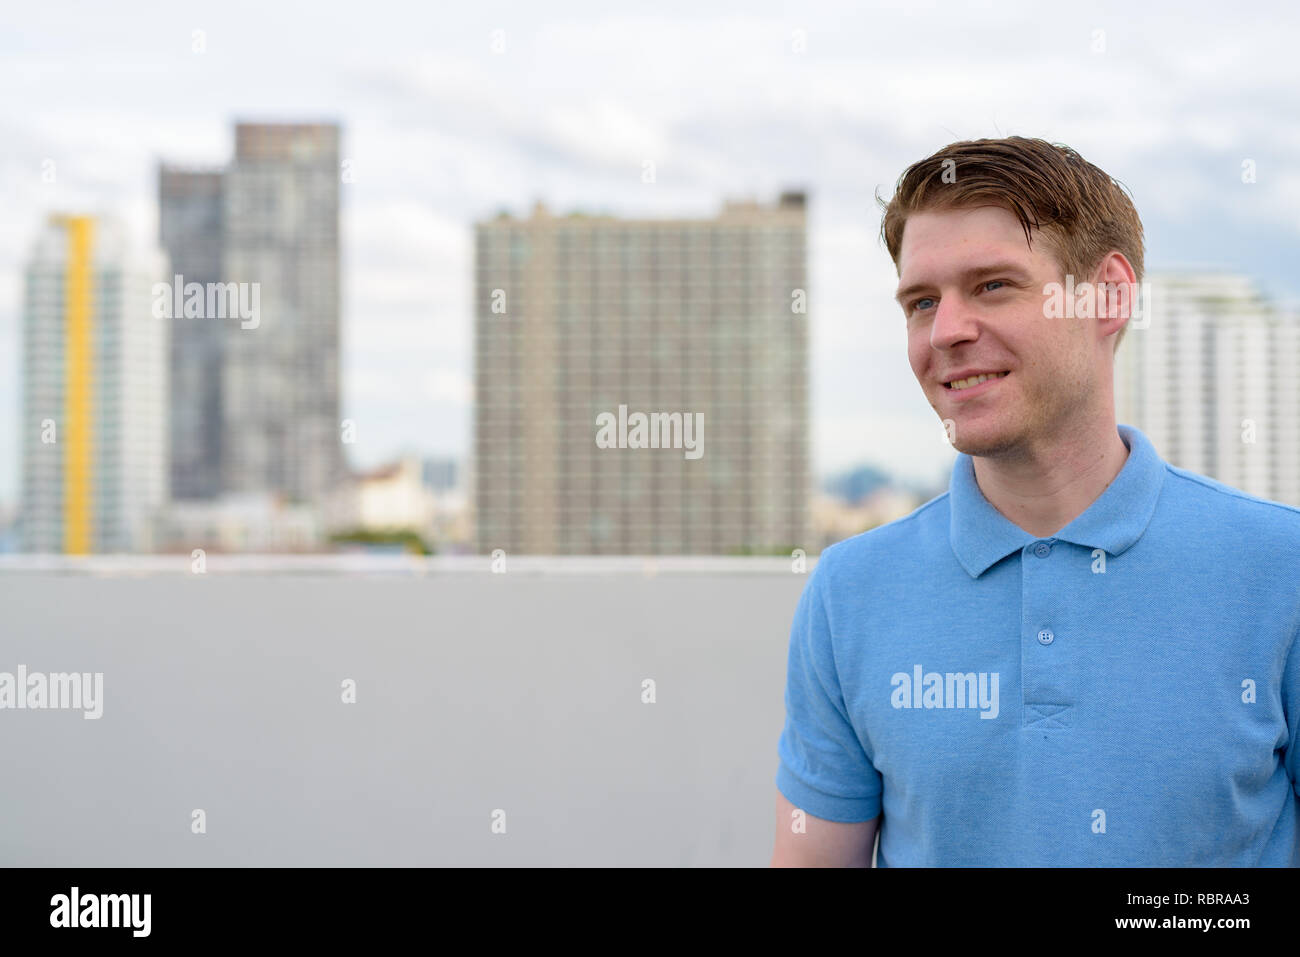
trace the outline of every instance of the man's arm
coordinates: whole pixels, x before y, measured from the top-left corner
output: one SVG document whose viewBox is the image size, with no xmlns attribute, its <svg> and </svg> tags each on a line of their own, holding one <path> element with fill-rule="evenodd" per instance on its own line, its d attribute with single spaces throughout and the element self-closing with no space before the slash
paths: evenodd
<svg viewBox="0 0 1300 957">
<path fill-rule="evenodd" d="M 775 844 L 771 863 L 771 867 L 872 867 L 879 816 L 871 821 L 850 823 L 835 822 L 815 817 L 805 812 L 806 833 L 793 833 L 792 828 L 794 806 L 778 789 L 776 799 L 776 829 Z"/>
</svg>

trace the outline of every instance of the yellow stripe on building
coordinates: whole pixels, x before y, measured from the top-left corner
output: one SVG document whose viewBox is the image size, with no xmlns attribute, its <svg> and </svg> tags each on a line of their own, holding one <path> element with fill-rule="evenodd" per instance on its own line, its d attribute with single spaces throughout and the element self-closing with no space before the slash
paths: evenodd
<svg viewBox="0 0 1300 957">
<path fill-rule="evenodd" d="M 64 414 L 64 465 L 63 514 L 64 552 L 70 554 L 88 554 L 92 548 L 93 432 L 93 335 L 92 322 L 94 302 L 93 246 L 94 220 L 90 217 L 69 217 L 64 220 L 68 238 L 67 258 L 65 271 Z"/>
</svg>

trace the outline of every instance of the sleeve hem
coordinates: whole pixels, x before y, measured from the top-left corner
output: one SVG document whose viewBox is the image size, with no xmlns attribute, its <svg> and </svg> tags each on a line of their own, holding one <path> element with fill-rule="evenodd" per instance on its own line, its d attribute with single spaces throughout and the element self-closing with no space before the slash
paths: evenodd
<svg viewBox="0 0 1300 957">
<path fill-rule="evenodd" d="M 866 797 L 853 798 L 830 795 L 809 786 L 794 775 L 782 761 L 779 765 L 776 781 L 777 788 L 794 806 L 817 818 L 842 823 L 861 823 L 875 819 L 881 812 L 881 798 L 879 794 Z"/>
</svg>

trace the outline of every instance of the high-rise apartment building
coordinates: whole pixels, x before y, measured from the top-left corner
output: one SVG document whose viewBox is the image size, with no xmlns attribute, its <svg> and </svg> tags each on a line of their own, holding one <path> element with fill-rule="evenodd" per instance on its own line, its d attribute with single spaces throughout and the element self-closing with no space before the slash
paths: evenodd
<svg viewBox="0 0 1300 957">
<path fill-rule="evenodd" d="M 1117 419 L 1142 429 L 1171 464 L 1205 475 L 1258 497 L 1300 506 L 1300 320 L 1268 302 L 1249 278 L 1227 273 L 1160 273 L 1150 276 L 1148 314 L 1133 323 L 1116 353 L 1115 382 Z"/>
<path fill-rule="evenodd" d="M 176 320 L 177 342 L 172 354 L 175 431 L 184 433 L 172 462 L 172 488 L 176 498 L 209 498 L 226 494 L 277 492 L 294 501 L 317 501 L 335 489 L 345 473 L 340 443 L 340 383 L 339 128 L 333 124 L 236 124 L 234 159 L 224 171 L 193 171 L 164 166 L 160 174 L 161 239 L 186 282 L 214 282 L 256 285 L 261 309 L 256 323 L 186 318 Z"/>
<path fill-rule="evenodd" d="M 221 491 L 222 351 L 226 335 L 240 332 L 223 323 L 182 317 L 173 317 L 170 344 L 169 464 L 170 498 L 184 500 L 217 498 Z M 200 285 L 222 281 L 223 174 L 218 170 L 197 170 L 163 165 L 159 173 L 160 244 L 168 251 L 173 275 L 167 278 L 174 283 L 175 274 Z"/>
<path fill-rule="evenodd" d="M 53 216 L 39 237 L 25 273 L 23 332 L 23 493 L 20 521 L 23 548 L 32 552 L 77 554 L 147 550 L 152 511 L 166 499 L 168 322 L 155 317 L 151 308 L 154 284 L 163 280 L 167 262 L 158 250 L 137 256 L 128 251 L 122 227 L 115 221 L 88 216 Z"/>
<path fill-rule="evenodd" d="M 631 220 L 589 215 L 552 216 L 539 202 L 528 220 L 503 215 L 476 225 L 474 501 L 477 549 L 536 554 L 730 554 L 808 547 L 810 531 L 809 389 L 805 195 L 790 191 L 772 205 L 732 201 L 715 219 Z"/>
</svg>

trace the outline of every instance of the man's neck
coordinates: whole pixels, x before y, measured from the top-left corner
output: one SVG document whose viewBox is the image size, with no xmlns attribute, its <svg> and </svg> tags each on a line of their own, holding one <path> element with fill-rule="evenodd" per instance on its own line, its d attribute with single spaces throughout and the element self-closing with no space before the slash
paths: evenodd
<svg viewBox="0 0 1300 957">
<path fill-rule="evenodd" d="M 1115 422 L 1111 420 L 1054 445 L 1027 450 L 1014 458 L 973 457 L 977 483 L 983 495 L 1002 515 L 1022 529 L 1038 538 L 1052 537 L 1085 511 L 1112 483 L 1127 461 L 1129 450 L 1119 435 Z"/>
</svg>

